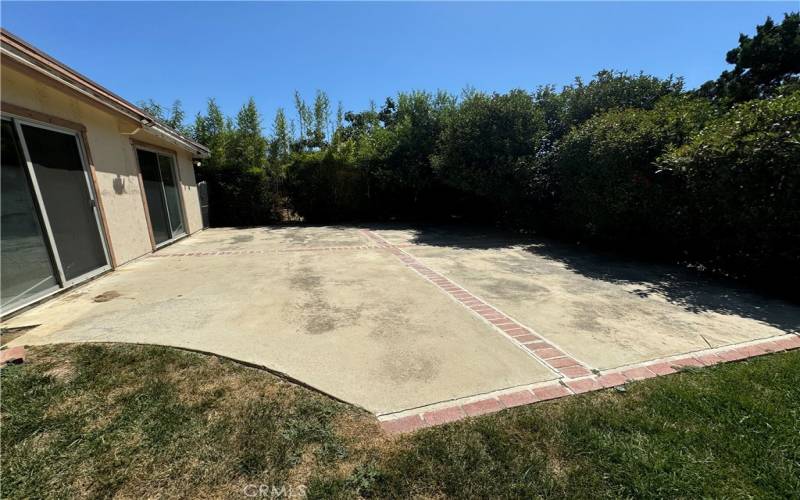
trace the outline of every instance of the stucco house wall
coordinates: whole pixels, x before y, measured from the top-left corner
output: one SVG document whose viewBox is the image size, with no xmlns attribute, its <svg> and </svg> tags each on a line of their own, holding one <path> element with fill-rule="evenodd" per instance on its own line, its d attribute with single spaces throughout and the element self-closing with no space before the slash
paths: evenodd
<svg viewBox="0 0 800 500">
<path fill-rule="evenodd" d="M 86 128 L 83 138 L 96 173 L 96 190 L 102 204 L 102 212 L 115 265 L 117 266 L 153 251 L 147 216 L 142 194 L 134 142 L 143 143 L 172 153 L 176 157 L 187 235 L 202 229 L 199 201 L 191 153 L 178 147 L 149 132 L 137 122 L 77 98 L 54 84 L 4 63 L 0 72 L 0 94 L 4 111 L 18 107 L 78 124 Z"/>
</svg>

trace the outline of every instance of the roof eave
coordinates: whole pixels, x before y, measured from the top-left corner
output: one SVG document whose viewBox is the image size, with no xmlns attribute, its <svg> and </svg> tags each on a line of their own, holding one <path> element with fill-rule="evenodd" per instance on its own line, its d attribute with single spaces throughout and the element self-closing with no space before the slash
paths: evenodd
<svg viewBox="0 0 800 500">
<path fill-rule="evenodd" d="M 190 152 L 194 156 L 202 158 L 208 157 L 210 153 L 208 148 L 182 135 L 178 131 L 159 122 L 145 111 L 96 83 L 0 27 L 0 52 L 4 57 L 8 57 L 16 62 L 36 71 L 57 83 L 71 89 L 113 111 L 137 122 L 145 129 L 152 132 Z"/>
</svg>

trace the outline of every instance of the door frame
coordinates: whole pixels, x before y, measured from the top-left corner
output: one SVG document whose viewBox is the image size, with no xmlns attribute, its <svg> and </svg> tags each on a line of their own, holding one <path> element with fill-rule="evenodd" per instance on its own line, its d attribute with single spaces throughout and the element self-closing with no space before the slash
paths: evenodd
<svg viewBox="0 0 800 500">
<path fill-rule="evenodd" d="M 41 223 L 46 246 L 51 258 L 51 264 L 56 272 L 57 287 L 38 294 L 25 303 L 8 310 L 1 311 L 4 317 L 56 293 L 97 276 L 113 268 L 113 255 L 110 247 L 105 219 L 95 182 L 93 167 L 89 161 L 88 146 L 84 144 L 84 126 L 75 127 L 43 122 L 21 114 L 4 111 L 0 118 L 11 122 L 18 139 L 26 172 L 33 196 L 34 205 Z M 93 270 L 70 279 L 66 279 L 49 219 L 25 138 L 22 129 L 22 125 L 30 126 L 65 134 L 73 137 L 76 142 L 93 213 L 103 252 L 105 264 Z"/>
<path fill-rule="evenodd" d="M 19 140 L 15 124 L 12 118 L 3 114 L 0 121 L 9 123 L 13 129 L 15 142 L 14 146 L 18 151 L 19 159 L 21 163 L 22 172 L 25 177 L 25 182 L 30 193 L 35 217 L 39 223 L 41 232 L 42 240 L 49 260 L 49 264 L 52 271 L 52 276 L 55 281 L 54 285 L 31 296 L 24 302 L 9 309 L 1 311 L 3 317 L 27 307 L 31 304 L 57 293 L 62 289 L 60 284 L 58 268 L 54 264 L 57 258 L 46 231 L 44 216 L 35 193 L 34 183 L 29 174 L 26 157 L 20 141 Z"/>
<path fill-rule="evenodd" d="M 182 180 L 180 174 L 180 169 L 177 152 L 169 149 L 132 139 L 131 142 L 136 163 L 141 195 L 147 223 L 151 244 L 153 251 L 169 245 L 189 235 L 188 224 L 182 186 L 183 186 Z M 156 158 L 162 187 L 162 197 L 164 201 L 167 212 L 168 224 L 171 238 L 160 243 L 156 243 L 149 208 L 146 197 L 143 178 L 138 156 L 138 149 L 156 154 Z M 168 156 L 172 159 L 173 177 L 176 183 L 176 187 L 178 194 L 179 208 L 183 223 L 183 233 L 177 234 L 173 234 L 171 223 L 165 192 L 158 159 L 158 155 Z"/>
</svg>

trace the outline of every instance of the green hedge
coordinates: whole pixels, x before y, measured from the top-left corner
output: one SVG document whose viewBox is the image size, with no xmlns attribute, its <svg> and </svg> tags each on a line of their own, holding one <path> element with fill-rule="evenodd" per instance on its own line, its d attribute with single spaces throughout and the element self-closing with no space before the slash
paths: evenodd
<svg viewBox="0 0 800 500">
<path fill-rule="evenodd" d="M 714 113 L 713 109 L 705 100 L 669 97 L 662 100 L 652 110 L 632 109 L 613 110 L 593 117 L 566 135 L 546 161 L 555 192 L 555 227 L 573 238 L 590 240 L 616 246 L 649 247 L 649 251 L 666 252 L 678 221 L 673 207 L 682 194 L 681 180 L 654 164 L 656 159 L 671 147 L 682 144 L 687 138 L 698 132 Z"/>
<path fill-rule="evenodd" d="M 307 221 L 316 222 L 334 222 L 358 219 L 364 215 L 368 192 L 365 173 L 344 157 L 330 152 L 301 153 L 294 157 L 286 169 L 287 173 L 285 187 L 290 200 L 291 208 Z"/>
<path fill-rule="evenodd" d="M 685 189 L 680 210 L 683 214 L 683 226 L 677 236 L 690 252 L 691 256 L 716 270 L 723 270 L 755 280 L 795 286 L 800 278 L 800 91 L 768 100 L 751 101 L 736 106 L 728 113 L 712 122 L 684 145 L 666 154 L 658 163 L 662 168 L 669 169 L 679 176 Z"/>
<path fill-rule="evenodd" d="M 261 169 L 256 168 L 243 170 L 238 168 L 226 168 L 205 169 L 198 172 L 198 180 L 207 180 L 209 193 L 209 211 L 210 223 L 212 227 L 264 225 L 276 221 L 280 200 L 274 179 Z"/>
</svg>

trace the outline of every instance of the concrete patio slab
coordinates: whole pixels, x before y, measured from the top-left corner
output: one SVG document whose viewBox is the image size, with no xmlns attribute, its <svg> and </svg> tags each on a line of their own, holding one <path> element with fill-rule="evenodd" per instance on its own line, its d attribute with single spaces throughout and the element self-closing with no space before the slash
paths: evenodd
<svg viewBox="0 0 800 500">
<path fill-rule="evenodd" d="M 793 333 L 800 331 L 800 306 L 709 281 L 675 267 L 636 263 L 606 258 L 543 240 L 488 233 L 464 233 L 439 229 L 417 230 L 378 230 L 374 232 L 537 333 L 570 355 L 596 369 L 604 370 L 655 359 Z"/>
<path fill-rule="evenodd" d="M 128 342 L 161 344 L 215 353 L 278 371 L 338 398 L 363 407 L 377 414 L 396 412 L 430 404 L 554 379 L 558 375 L 424 281 L 385 251 L 372 247 L 356 229 L 324 228 L 233 229 L 209 230 L 184 240 L 18 316 L 3 326 L 40 325 L 14 341 L 13 345 L 76 342 Z M 260 250 L 268 253 L 225 253 Z M 286 251 L 301 247 L 309 251 Z"/>
<path fill-rule="evenodd" d="M 243 229 L 213 229 L 189 237 L 4 322 L 6 328 L 39 325 L 10 342 L 9 346 L 72 342 L 127 342 L 160 344 L 214 353 L 270 369 L 375 413 L 387 422 L 388 428 L 409 429 L 615 385 L 631 380 L 676 372 L 681 366 L 703 366 L 798 347 L 800 306 L 706 280 L 674 267 L 619 261 L 542 240 L 462 229 L 407 229 L 336 227 L 267 227 Z"/>
</svg>

